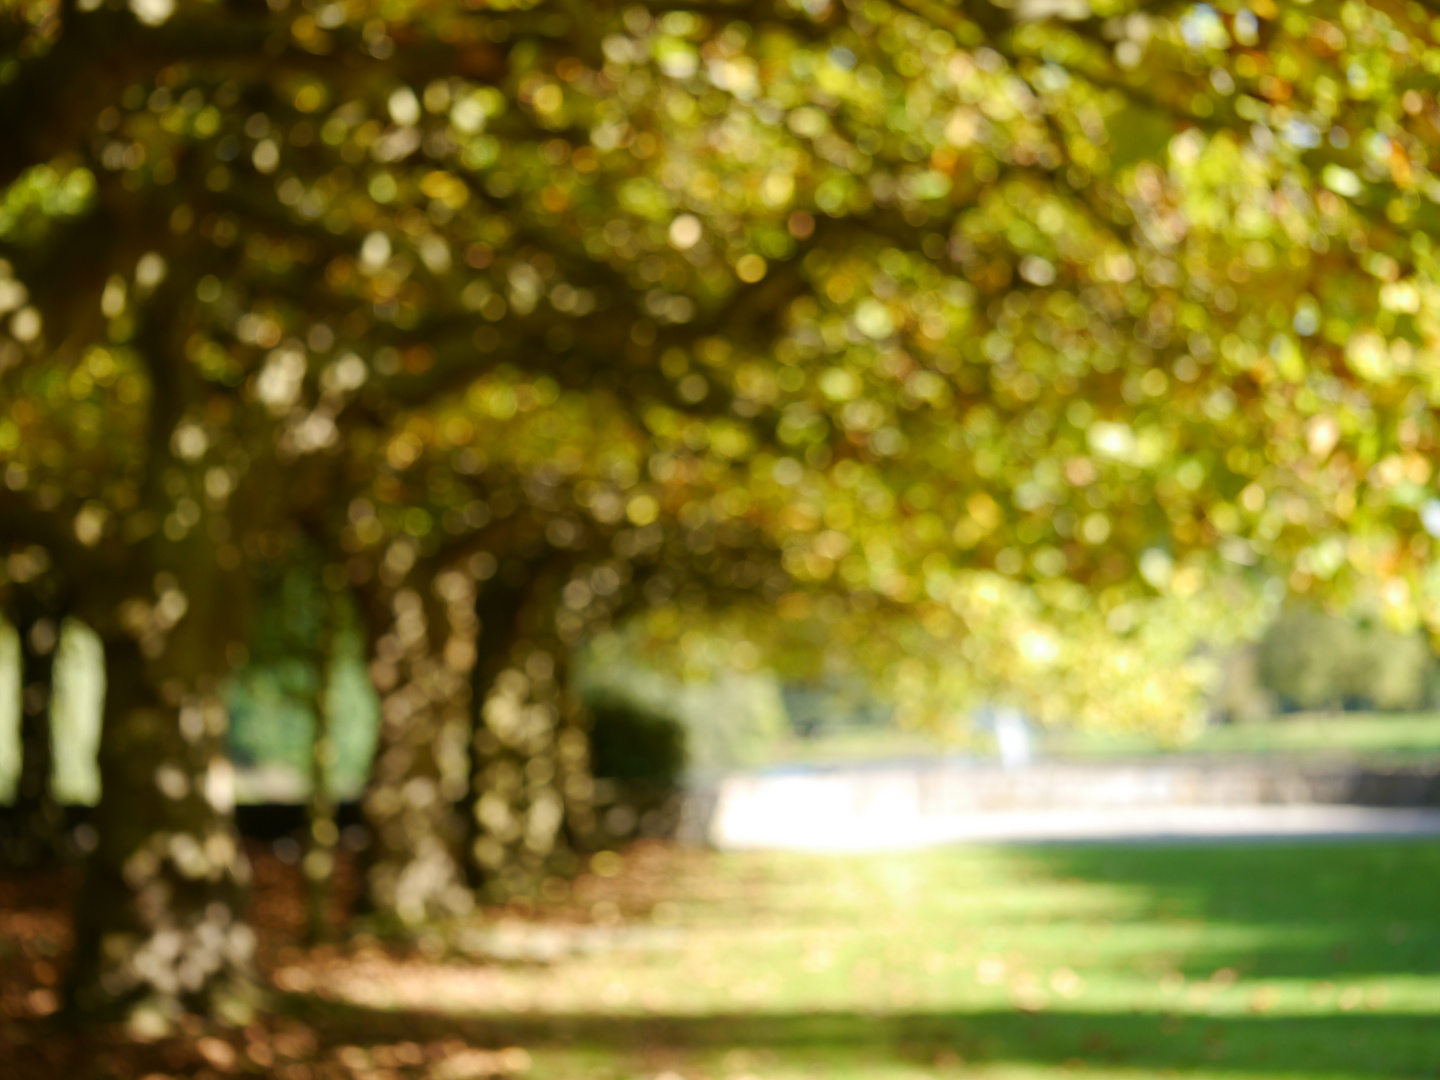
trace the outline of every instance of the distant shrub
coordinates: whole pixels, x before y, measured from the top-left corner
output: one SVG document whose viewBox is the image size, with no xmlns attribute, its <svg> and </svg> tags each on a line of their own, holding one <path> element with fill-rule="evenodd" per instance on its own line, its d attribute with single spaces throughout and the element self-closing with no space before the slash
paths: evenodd
<svg viewBox="0 0 1440 1080">
<path fill-rule="evenodd" d="M 724 673 L 706 682 L 687 682 L 660 671 L 622 660 L 599 663 L 592 657 L 581 658 L 581 695 L 591 715 L 590 745 L 592 770 L 595 777 L 594 802 L 602 842 L 621 842 L 639 836 L 672 836 L 682 827 L 685 789 L 719 772 L 763 762 L 786 733 L 788 724 L 777 679 L 768 675 Z"/>
<path fill-rule="evenodd" d="M 1361 630 L 1359 646 L 1352 667 L 1347 705 L 1353 698 L 1357 707 L 1385 710 L 1414 710 L 1427 706 L 1435 658 L 1426 640 L 1419 635 L 1399 635 L 1378 629 Z"/>
<path fill-rule="evenodd" d="M 1275 694 L 1285 708 L 1305 710 L 1330 709 L 1414 710 L 1427 706 L 1436 663 L 1427 642 L 1418 635 L 1401 635 L 1377 626 L 1352 622 L 1306 608 L 1293 608 L 1278 617 L 1258 644 L 1257 671 L 1261 686 Z"/>
<path fill-rule="evenodd" d="M 685 750 L 684 771 L 690 776 L 703 776 L 766 763 L 790 729 L 779 680 L 772 674 L 723 672 L 706 681 L 687 681 L 665 671 L 623 658 L 601 660 L 593 655 L 579 657 L 577 680 L 583 699 L 590 711 L 628 709 L 638 716 L 665 717 L 679 729 Z"/>
<path fill-rule="evenodd" d="M 683 787 L 690 756 L 686 729 L 681 720 L 628 694 L 592 688 L 586 699 L 591 718 L 590 739 L 591 767 L 595 780 L 593 798 L 599 832 L 595 839 L 601 844 L 622 842 L 641 836 L 672 836 L 678 828 L 683 807 Z"/>
<path fill-rule="evenodd" d="M 1261 722 L 1272 718 L 1277 710 L 1277 695 L 1263 683 L 1260 672 L 1260 648 L 1256 645 L 1249 645 L 1232 651 L 1223 658 L 1219 679 L 1211 698 L 1212 713 L 1220 722 L 1237 723 Z"/>
<path fill-rule="evenodd" d="M 678 720 L 633 700 L 606 693 L 589 702 L 591 717 L 591 765 L 595 777 L 651 789 L 677 788 L 682 781 L 688 762 L 686 732 Z"/>
</svg>

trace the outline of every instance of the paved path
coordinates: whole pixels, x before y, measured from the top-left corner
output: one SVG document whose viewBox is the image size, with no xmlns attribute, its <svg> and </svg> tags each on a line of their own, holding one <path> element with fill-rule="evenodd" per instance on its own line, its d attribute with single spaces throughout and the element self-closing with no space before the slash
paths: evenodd
<svg viewBox="0 0 1440 1080">
<path fill-rule="evenodd" d="M 721 781 L 707 831 L 710 842 L 722 850 L 787 850 L 801 852 L 866 852 L 913 849 L 965 843 L 1154 842 L 1320 838 L 1440 837 L 1440 808 L 1389 808 L 1325 804 L 1233 805 L 1148 805 L 1077 808 L 977 809 L 936 813 L 914 797 L 912 786 L 896 783 L 881 785 L 849 785 L 831 777 L 821 784 L 804 775 L 737 776 Z"/>
</svg>

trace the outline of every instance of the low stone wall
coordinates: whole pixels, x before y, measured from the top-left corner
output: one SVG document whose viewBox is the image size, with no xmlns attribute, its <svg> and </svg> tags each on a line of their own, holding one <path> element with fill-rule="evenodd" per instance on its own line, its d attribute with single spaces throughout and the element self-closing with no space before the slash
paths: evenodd
<svg viewBox="0 0 1440 1080">
<path fill-rule="evenodd" d="M 838 787 L 868 799 L 904 797 L 923 812 L 945 813 L 1005 809 L 1129 807 L 1183 805 L 1332 804 L 1410 807 L 1440 805 L 1440 763 L 1383 768 L 1346 762 L 1314 763 L 1310 762 L 1215 758 L 1209 759 L 1164 759 L 1115 762 L 1040 762 L 1012 770 L 963 758 L 843 767 L 802 768 L 731 775 L 717 785 L 728 790 L 798 784 L 818 794 Z"/>
<path fill-rule="evenodd" d="M 915 784 L 920 805 L 926 812 L 954 812 L 971 810 L 1198 805 L 1338 804 L 1411 807 L 1440 805 L 1440 766 L 1381 769 L 1349 763 L 1318 764 L 1248 759 L 1109 763 L 1039 763 L 1013 771 L 965 763 L 893 769 L 837 771 L 830 776 L 852 786 Z"/>
<path fill-rule="evenodd" d="M 1037 830 L 1044 818 L 1052 831 L 1066 815 L 1097 816 L 1143 832 L 1145 820 L 1190 809 L 1220 821 L 1212 811 L 1243 811 L 1254 808 L 1356 807 L 1410 809 L 1440 807 L 1440 764 L 1386 769 L 1344 762 L 1320 763 L 1247 759 L 1162 759 L 1121 762 L 1043 762 L 1012 770 L 964 759 L 923 760 L 863 766 L 778 770 L 725 776 L 692 791 L 682 818 L 681 838 L 724 846 L 769 846 L 765 837 L 826 836 L 848 841 L 845 847 L 915 846 L 986 835 L 988 822 L 1025 820 L 1024 829 Z"/>
</svg>

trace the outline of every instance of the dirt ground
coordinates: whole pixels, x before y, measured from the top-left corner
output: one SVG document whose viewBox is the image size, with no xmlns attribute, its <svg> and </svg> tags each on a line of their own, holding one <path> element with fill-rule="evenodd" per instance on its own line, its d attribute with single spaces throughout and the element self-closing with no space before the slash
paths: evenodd
<svg viewBox="0 0 1440 1080">
<path fill-rule="evenodd" d="M 21 876 L 0 876 L 0 1080 L 219 1080 L 231 1076 L 263 1076 L 289 1080 L 399 1080 L 421 1076 L 435 1080 L 475 1080 L 527 1072 L 529 1061 L 524 1049 L 504 1044 L 478 1045 L 454 1036 L 396 1038 L 388 1043 L 377 1030 L 354 1031 L 355 1022 L 342 1013 L 315 1016 L 303 993 L 317 987 L 335 963 L 369 959 L 371 968 L 401 975 L 417 950 L 385 946 L 365 935 L 346 938 L 343 946 L 305 946 L 306 912 L 299 869 L 278 859 L 267 845 L 250 845 L 255 882 L 250 916 L 259 938 L 259 982 L 269 997 L 262 1017 L 242 1028 L 223 1028 L 187 1018 L 173 1036 L 151 1041 L 135 1040 L 121 1026 L 74 1026 L 60 1014 L 61 989 L 72 943 L 70 908 L 83 879 L 75 866 Z M 355 866 L 347 863 L 336 873 L 336 924 L 356 890 Z"/>
</svg>

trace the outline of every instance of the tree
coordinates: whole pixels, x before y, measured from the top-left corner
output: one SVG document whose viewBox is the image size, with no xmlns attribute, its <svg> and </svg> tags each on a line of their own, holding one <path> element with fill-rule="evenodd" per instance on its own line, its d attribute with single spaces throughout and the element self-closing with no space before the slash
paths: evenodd
<svg viewBox="0 0 1440 1080">
<path fill-rule="evenodd" d="M 797 625 L 814 618 L 886 671 L 919 704 L 956 653 L 1054 710 L 1138 682 L 1129 711 L 1183 713 L 1149 658 L 1179 663 L 1187 636 L 1148 627 L 1146 611 L 1195 596 L 1220 560 L 1282 568 L 1298 589 L 1343 589 L 1377 574 L 1394 617 L 1436 619 L 1423 513 L 1435 427 L 1429 405 L 1434 270 L 1429 249 L 1432 31 L 1421 7 L 1314 4 L 1282 13 L 1184 4 L 1043 11 L 1028 6 L 740 3 L 474 9 L 458 4 L 325 7 L 137 0 L 131 9 L 38 1 L 8 8 L 3 40 L 0 367 L 17 404 L 0 428 L 7 535 L 46 546 L 104 641 L 112 678 L 104 747 L 107 817 L 83 934 L 76 1001 L 203 996 L 244 967 L 214 691 L 245 637 L 249 563 L 314 545 L 364 596 L 388 724 L 370 804 L 379 832 L 372 897 L 404 920 L 465 905 L 450 801 L 464 787 L 436 751 L 465 737 L 478 708 L 548 717 L 546 739 L 481 749 L 479 847 L 556 830 L 568 811 L 515 779 L 519 757 L 558 778 L 568 720 L 560 646 L 640 598 L 664 617 L 745 593 Z M 522 819 L 497 791 L 522 791 Z"/>
</svg>

